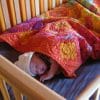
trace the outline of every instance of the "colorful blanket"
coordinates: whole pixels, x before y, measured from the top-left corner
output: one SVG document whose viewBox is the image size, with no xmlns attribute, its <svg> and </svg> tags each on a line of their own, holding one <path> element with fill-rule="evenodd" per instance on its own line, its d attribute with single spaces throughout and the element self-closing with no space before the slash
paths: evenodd
<svg viewBox="0 0 100 100">
<path fill-rule="evenodd" d="M 16 26 L 8 30 L 0 35 L 0 40 L 1 42 L 4 41 L 8 43 L 14 48 L 18 51 L 23 52 L 35 51 L 36 52 L 42 53 L 50 57 L 59 63 L 65 75 L 71 77 L 75 76 L 75 71 L 90 57 L 94 59 L 100 59 L 100 17 L 97 15 L 91 12 L 78 3 L 76 2 L 68 3 L 48 12 L 44 14 L 44 19 L 42 18 L 36 17 L 30 20 Z M 76 11 L 80 10 L 79 11 L 79 12 Z"/>
</svg>

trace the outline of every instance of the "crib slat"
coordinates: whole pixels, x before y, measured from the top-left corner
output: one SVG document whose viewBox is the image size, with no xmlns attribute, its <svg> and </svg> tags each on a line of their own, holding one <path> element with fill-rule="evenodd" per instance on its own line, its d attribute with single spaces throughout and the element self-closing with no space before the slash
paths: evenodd
<svg viewBox="0 0 100 100">
<path fill-rule="evenodd" d="M 45 12 L 48 11 L 48 0 L 44 0 L 44 6 L 45 4 L 44 9 Z"/>
<path fill-rule="evenodd" d="M 30 4 L 30 0 L 26 0 L 26 9 L 27 15 L 27 19 L 31 19 L 31 13 Z"/>
<path fill-rule="evenodd" d="M 31 17 L 34 17 L 36 14 L 35 4 L 35 0 L 30 0 L 31 12 Z"/>
<path fill-rule="evenodd" d="M 96 94 L 94 98 L 94 100 L 99 100 L 100 96 L 100 87 L 99 87 L 96 92 Z"/>
<path fill-rule="evenodd" d="M 16 100 L 22 100 L 23 99 L 22 95 L 18 89 L 14 87 L 13 86 L 14 95 Z"/>
<path fill-rule="evenodd" d="M 7 88 L 6 87 L 5 80 L 7 83 L 8 84 L 12 87 L 13 93 L 14 91 L 15 100 L 23 100 L 23 97 L 20 91 L 14 86 L 13 86 L 11 82 L 10 82 L 4 77 L 0 74 L 0 80 L 1 78 L 0 82 L 0 87 L 2 87 L 2 84 L 1 83 L 3 83 L 3 87 L 4 87 L 7 93 L 6 95 L 7 95 L 9 99 L 9 94 Z M 4 98 L 6 99 L 3 100 L 10 100 L 8 99 Z M 1 81 L 2 81 L 3 82 L 1 82 Z M 5 98 L 5 95 L 4 96 Z"/>
<path fill-rule="evenodd" d="M 16 15 L 17 24 L 21 22 L 21 18 L 19 5 L 19 0 L 14 0 L 15 9 Z"/>
<path fill-rule="evenodd" d="M 6 27 L 4 17 L 1 4 L 1 0 L 0 2 L 0 30 L 3 31 L 7 28 Z"/>
<path fill-rule="evenodd" d="M 7 2 L 8 10 L 10 18 L 10 21 L 12 26 L 16 25 L 16 18 L 14 5 L 14 1 L 12 0 L 6 0 Z"/>
<path fill-rule="evenodd" d="M 60 4 L 60 0 L 56 0 L 56 6 L 59 6 Z"/>
<path fill-rule="evenodd" d="M 25 0 L 19 0 L 20 10 L 21 15 L 21 19 L 22 21 L 26 21 L 27 17 L 26 12 L 26 7 Z"/>
<path fill-rule="evenodd" d="M 48 0 L 48 9 L 49 11 L 52 7 L 52 0 Z"/>
<path fill-rule="evenodd" d="M 44 11 L 44 0 L 41 0 L 39 1 L 40 5 L 40 13 L 41 15 Z"/>
<path fill-rule="evenodd" d="M 10 100 L 10 97 L 8 91 L 6 87 L 5 81 L 4 80 L 0 78 L 0 89 L 3 95 L 4 99 L 5 100 Z"/>
<path fill-rule="evenodd" d="M 84 100 L 86 100 L 87 98 L 87 100 L 94 94 L 96 90 L 100 89 L 100 76 L 98 75 L 92 82 L 91 81 L 89 85 L 88 83 L 88 85 L 80 94 L 77 98 L 77 100 L 83 100 L 83 96 L 84 98 Z"/>
<path fill-rule="evenodd" d="M 6 27 L 6 29 L 10 28 L 11 26 L 9 15 L 8 11 L 7 2 L 6 0 L 1 0 L 1 3 L 4 16 Z"/>
</svg>

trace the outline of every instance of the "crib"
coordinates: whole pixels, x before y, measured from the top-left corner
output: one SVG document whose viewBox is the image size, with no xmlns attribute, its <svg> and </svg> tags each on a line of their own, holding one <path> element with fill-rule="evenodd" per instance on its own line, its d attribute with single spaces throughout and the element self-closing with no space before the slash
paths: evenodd
<svg viewBox="0 0 100 100">
<path fill-rule="evenodd" d="M 0 91 L 2 94 L 4 100 L 11 100 L 9 94 L 7 87 L 7 85 L 8 83 L 11 87 L 12 88 L 15 99 L 16 100 L 23 100 L 25 95 L 27 98 L 29 100 L 62 100 L 69 99 L 64 97 L 59 94 L 38 81 L 34 78 L 30 76 L 26 73 L 17 67 L 6 57 L 2 56 L 2 54 L 1 52 L 0 59 Z M 64 3 L 66 3 L 66 0 L 0 0 L 0 32 L 2 32 L 11 27 L 15 26 L 15 25 L 30 19 L 36 16 L 40 16 L 45 13 L 45 12 L 54 8 Z M 80 92 L 78 96 L 73 99 L 77 100 L 88 100 L 93 96 L 94 96 L 94 100 L 99 100 L 100 98 L 100 74 L 99 74 L 90 82 L 86 85 L 84 89 Z M 100 63 L 98 62 L 97 61 L 97 66 L 100 67 Z M 0 48 L 1 50 L 2 48 L 2 47 Z M 65 85 L 64 82 L 63 85 Z M 71 97 L 71 94 L 70 95 Z"/>
</svg>

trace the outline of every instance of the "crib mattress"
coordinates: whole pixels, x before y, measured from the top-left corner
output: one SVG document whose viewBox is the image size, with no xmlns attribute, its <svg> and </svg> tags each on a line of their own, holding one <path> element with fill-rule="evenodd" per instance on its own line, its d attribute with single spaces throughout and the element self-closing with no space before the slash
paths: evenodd
<svg viewBox="0 0 100 100">
<path fill-rule="evenodd" d="M 56 76 L 52 79 L 48 81 L 46 81 L 42 84 L 46 84 L 45 85 L 53 90 L 59 94 L 63 96 L 69 100 L 74 100 L 87 85 L 93 80 L 94 80 L 97 75 L 100 75 L 100 62 L 98 61 L 94 61 L 88 60 L 87 62 L 78 69 L 76 73 L 77 73 L 77 77 L 72 79 L 73 78 L 67 78 L 65 77 L 61 74 L 57 76 Z M 13 62 L 17 60 L 17 59 L 20 54 L 19 52 L 18 52 L 7 44 L 5 43 L 0 43 L 0 54 L 4 56 L 8 59 Z"/>
</svg>

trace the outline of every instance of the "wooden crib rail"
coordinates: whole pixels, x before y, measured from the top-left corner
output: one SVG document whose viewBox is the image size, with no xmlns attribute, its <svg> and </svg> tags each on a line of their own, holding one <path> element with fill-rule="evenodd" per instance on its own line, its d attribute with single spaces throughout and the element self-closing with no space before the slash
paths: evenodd
<svg viewBox="0 0 100 100">
<path fill-rule="evenodd" d="M 5 81 L 1 78 L 2 76 L 0 74 L 0 89 L 3 95 L 4 100 L 10 100 L 9 94 L 7 89 Z"/>
<path fill-rule="evenodd" d="M 9 83 L 12 87 L 14 90 L 15 96 L 17 99 L 15 100 L 21 100 L 21 94 L 23 94 L 27 95 L 28 98 L 29 96 L 29 100 L 33 100 L 34 97 L 34 100 L 65 100 L 64 98 L 53 91 L 45 86 L 41 83 L 27 74 L 21 70 L 15 65 L 2 56 L 0 54 L 0 74 L 1 78 L 0 76 L 0 81 L 2 81 L 2 84 L 0 84 L 0 89 L 3 90 L 4 97 L 7 98 L 4 100 L 10 100 L 7 92 L 4 92 L 7 90 L 3 87 L 5 87 L 4 83 L 5 81 Z M 2 89 L 1 87 L 2 85 Z"/>
<path fill-rule="evenodd" d="M 91 97 L 94 96 L 94 99 L 93 100 L 99 100 L 100 99 L 100 75 L 98 75 L 90 84 L 88 84 L 88 86 L 81 92 L 80 95 L 77 97 L 77 100 L 90 100 Z M 95 95 L 95 96 L 94 95 Z"/>
<path fill-rule="evenodd" d="M 6 30 L 6 29 L 11 27 L 17 24 L 33 17 L 41 14 L 48 10 L 49 10 L 55 7 L 61 5 L 59 4 L 65 3 L 66 0 L 0 0 L 0 31 L 2 31 Z"/>
</svg>

